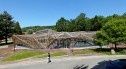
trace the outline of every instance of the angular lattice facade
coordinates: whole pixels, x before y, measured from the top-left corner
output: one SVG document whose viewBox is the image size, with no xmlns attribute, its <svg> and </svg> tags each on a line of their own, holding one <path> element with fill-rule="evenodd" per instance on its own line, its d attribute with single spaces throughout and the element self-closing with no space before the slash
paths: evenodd
<svg viewBox="0 0 126 69">
<path fill-rule="evenodd" d="M 89 45 L 93 45 L 93 44 L 89 42 L 92 41 L 93 41 L 93 37 L 95 33 L 96 32 L 87 32 L 83 31 L 75 32 L 57 32 L 53 30 L 47 29 L 46 30 L 42 30 L 35 33 L 31 35 L 13 35 L 13 36 L 12 38 L 15 45 L 19 45 L 24 46 L 35 49 L 39 49 L 52 48 L 63 48 L 76 47 L 76 44 L 80 42 L 82 42 L 86 44 L 87 42 Z"/>
</svg>

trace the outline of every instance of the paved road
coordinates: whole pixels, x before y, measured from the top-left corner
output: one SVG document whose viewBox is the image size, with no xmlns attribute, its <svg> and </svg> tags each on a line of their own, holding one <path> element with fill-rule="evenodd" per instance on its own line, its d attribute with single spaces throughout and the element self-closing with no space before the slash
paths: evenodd
<svg viewBox="0 0 126 69">
<path fill-rule="evenodd" d="M 48 64 L 47 62 L 46 64 L 46 60 L 40 61 L 42 60 L 38 59 L 36 61 L 34 60 L 33 62 L 33 60 L 26 62 L 26 61 L 19 63 L 18 63 L 7 65 L 0 66 L 0 67 L 4 67 L 0 69 L 73 69 L 73 67 L 75 67 L 77 65 L 83 65 L 81 64 L 89 65 L 89 69 L 93 67 L 95 65 L 97 65 L 97 63 L 105 60 L 113 60 L 122 58 L 122 59 L 126 58 L 126 56 L 122 56 L 124 55 L 120 56 L 94 56 L 80 57 L 71 57 L 59 58 L 51 60 L 54 62 Z"/>
</svg>

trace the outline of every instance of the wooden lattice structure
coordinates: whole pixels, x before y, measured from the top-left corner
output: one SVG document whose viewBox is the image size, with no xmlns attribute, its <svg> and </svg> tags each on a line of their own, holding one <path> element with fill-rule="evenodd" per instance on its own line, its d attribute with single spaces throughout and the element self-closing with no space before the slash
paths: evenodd
<svg viewBox="0 0 126 69">
<path fill-rule="evenodd" d="M 13 35 L 13 36 L 12 38 L 15 45 L 20 45 L 29 47 L 34 49 L 38 49 L 53 48 L 57 48 L 57 46 L 60 46 L 62 42 L 62 45 L 64 45 L 68 48 L 69 47 L 73 47 L 76 42 L 76 41 L 81 40 L 93 40 L 93 38 L 92 38 L 95 33 L 96 32 L 87 32 L 83 31 L 77 32 L 58 32 L 48 29 L 44 30 L 42 30 L 35 33 L 31 35 Z"/>
</svg>

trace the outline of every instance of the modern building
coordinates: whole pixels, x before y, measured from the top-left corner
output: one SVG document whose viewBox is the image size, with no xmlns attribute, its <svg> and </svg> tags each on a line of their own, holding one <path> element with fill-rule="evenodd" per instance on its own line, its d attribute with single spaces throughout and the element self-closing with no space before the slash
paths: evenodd
<svg viewBox="0 0 126 69">
<path fill-rule="evenodd" d="M 52 48 L 50 49 L 55 48 L 66 48 L 81 47 L 90 46 L 94 46 L 93 39 L 93 37 L 96 32 L 87 32 L 83 31 L 73 32 L 57 32 L 53 30 L 49 29 L 44 29 L 46 30 L 41 30 L 34 33 L 35 34 L 27 35 L 13 35 L 12 39 L 13 39 L 14 44 L 17 45 L 29 47 L 35 49 L 41 49 Z"/>
</svg>

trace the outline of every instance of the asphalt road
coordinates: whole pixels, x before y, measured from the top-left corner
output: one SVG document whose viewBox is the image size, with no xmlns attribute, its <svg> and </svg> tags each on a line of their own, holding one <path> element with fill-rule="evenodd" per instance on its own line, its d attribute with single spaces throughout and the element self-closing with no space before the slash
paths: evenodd
<svg viewBox="0 0 126 69">
<path fill-rule="evenodd" d="M 96 65 L 97 65 L 97 63 L 105 60 L 109 60 L 122 59 L 126 58 L 126 56 L 99 56 L 101 57 L 97 56 L 89 56 L 85 57 L 72 57 L 58 58 L 52 59 L 52 62 L 50 63 L 46 63 L 46 60 L 43 61 L 39 60 L 35 60 L 39 62 L 35 62 L 35 63 L 31 61 L 31 64 L 27 63 L 28 62 L 17 63 L 9 65 L 3 65 L 6 67 L 0 69 L 73 69 L 75 66 L 80 65 L 88 65 L 89 67 L 89 69 Z"/>
</svg>

